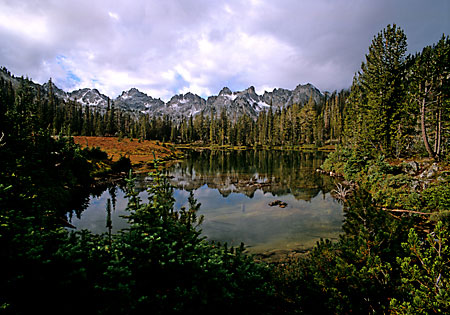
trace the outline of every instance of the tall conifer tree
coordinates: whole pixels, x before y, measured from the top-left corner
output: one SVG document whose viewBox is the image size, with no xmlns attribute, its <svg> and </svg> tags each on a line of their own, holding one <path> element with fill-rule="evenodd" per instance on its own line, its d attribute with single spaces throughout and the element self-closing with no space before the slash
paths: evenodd
<svg viewBox="0 0 450 315">
<path fill-rule="evenodd" d="M 367 101 L 364 105 L 364 136 L 370 143 L 373 149 L 378 150 L 387 155 L 392 155 L 394 152 L 395 139 L 400 136 L 398 133 L 400 129 L 399 124 L 404 113 L 403 109 L 405 94 L 404 77 L 405 79 L 405 55 L 407 47 L 406 36 L 403 31 L 395 25 L 389 25 L 374 38 L 366 56 L 366 62 L 362 64 L 361 71 L 359 78 L 363 92 L 367 96 Z"/>
</svg>

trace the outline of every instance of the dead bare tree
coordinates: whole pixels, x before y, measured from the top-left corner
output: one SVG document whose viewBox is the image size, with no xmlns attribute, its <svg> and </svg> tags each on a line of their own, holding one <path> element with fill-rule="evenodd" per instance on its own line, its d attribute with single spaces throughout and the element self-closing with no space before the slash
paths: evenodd
<svg viewBox="0 0 450 315">
<path fill-rule="evenodd" d="M 343 202 L 346 201 L 347 196 L 352 192 L 353 188 L 351 187 L 346 187 L 341 184 L 342 183 L 338 183 L 337 185 L 336 183 L 336 188 L 331 192 L 334 196 L 337 199 Z"/>
</svg>

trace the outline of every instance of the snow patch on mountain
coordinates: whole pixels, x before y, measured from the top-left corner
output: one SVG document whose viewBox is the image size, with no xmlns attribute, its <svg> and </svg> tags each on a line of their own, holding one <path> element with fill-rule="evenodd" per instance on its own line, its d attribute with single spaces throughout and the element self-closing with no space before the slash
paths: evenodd
<svg viewBox="0 0 450 315">
<path fill-rule="evenodd" d="M 324 97 L 322 93 L 310 83 L 303 85 L 298 85 L 294 90 L 290 90 L 281 88 L 276 88 L 271 92 L 266 92 L 262 95 L 258 95 L 253 86 L 241 91 L 231 91 L 228 87 L 224 87 L 217 96 L 210 96 L 206 100 L 199 96 L 190 92 L 183 94 L 174 95 L 169 101 L 165 103 L 160 99 L 156 99 L 142 92 L 135 88 L 122 92 L 116 99 L 111 100 L 96 89 L 90 89 L 86 88 L 67 93 L 53 85 L 51 86 L 56 96 L 66 99 L 71 99 L 77 101 L 85 106 L 94 107 L 98 107 L 102 109 L 106 109 L 108 104 L 124 110 L 134 111 L 157 117 L 169 116 L 173 119 L 178 120 L 203 113 L 203 115 L 218 115 L 224 111 L 234 119 L 245 114 L 256 120 L 259 113 L 270 108 L 274 110 L 281 109 L 296 104 L 302 106 L 308 102 L 311 97 L 317 104 Z M 48 84 L 43 87 L 48 90 Z"/>
</svg>

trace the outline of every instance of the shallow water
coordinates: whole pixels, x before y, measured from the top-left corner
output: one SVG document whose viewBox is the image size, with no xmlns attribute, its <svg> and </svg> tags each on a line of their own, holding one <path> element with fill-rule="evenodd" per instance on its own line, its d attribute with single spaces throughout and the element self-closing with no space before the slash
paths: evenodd
<svg viewBox="0 0 450 315">
<path fill-rule="evenodd" d="M 186 158 L 172 166 L 167 172 L 174 187 L 175 209 L 188 205 L 189 191 L 194 191 L 194 196 L 201 204 L 199 214 L 204 216 L 204 222 L 201 226 L 202 233 L 210 239 L 238 246 L 242 241 L 250 251 L 256 253 L 280 250 L 300 250 L 310 248 L 321 238 L 337 238 L 341 231 L 343 218 L 342 207 L 329 193 L 335 186 L 334 180 L 314 171 L 323 163 L 324 154 L 320 152 L 310 153 L 278 151 L 206 151 L 199 152 L 189 151 Z M 128 223 L 120 216 L 128 214 L 125 210 L 127 202 L 121 189 L 114 186 L 97 197 L 91 197 L 89 205 L 79 218 L 72 218 L 72 224 L 79 229 L 85 228 L 98 233 L 106 232 L 106 209 L 107 199 L 113 200 L 111 215 L 113 233 L 126 227 Z M 147 178 L 143 176 L 137 179 L 137 186 L 141 191 L 140 195 L 143 200 L 148 200 L 145 188 L 149 183 Z M 284 208 L 268 205 L 273 200 L 281 200 L 288 205 Z"/>
</svg>

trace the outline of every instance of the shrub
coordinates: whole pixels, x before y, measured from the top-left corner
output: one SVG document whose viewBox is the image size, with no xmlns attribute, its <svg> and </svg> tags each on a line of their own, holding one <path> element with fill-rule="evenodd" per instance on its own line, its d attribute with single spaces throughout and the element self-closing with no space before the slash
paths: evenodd
<svg viewBox="0 0 450 315">
<path fill-rule="evenodd" d="M 90 147 L 83 149 L 83 151 L 87 159 L 100 160 L 106 160 L 108 157 L 107 153 L 103 151 L 98 147 L 93 147 L 89 148 Z"/>
<path fill-rule="evenodd" d="M 95 235 L 86 230 L 71 233 L 48 222 L 52 217 L 37 213 L 38 219 L 14 210 L 4 209 L 0 216 L 0 244 L 2 248 L 0 256 L 6 271 L 0 283 L 0 306 L 5 313 L 24 314 L 44 310 L 48 313 L 60 313 L 75 314 L 87 310 L 93 314 L 140 314 L 205 313 L 273 314 L 276 305 L 274 289 L 270 281 L 270 269 L 267 265 L 254 262 L 252 258 L 243 254 L 243 247 L 236 249 L 209 243 L 199 235 L 198 225 L 202 220 L 195 215 L 199 205 L 192 194 L 189 199 L 190 208 L 174 211 L 171 186 L 162 174 L 156 171 L 152 176 L 156 183 L 149 188 L 150 198 L 149 203 L 142 203 L 133 187 L 135 181 L 129 178 L 128 185 L 130 227 L 115 235 Z M 4 203 L 3 197 L 11 188 L 1 183 L 0 188 L 0 202 Z M 76 302 L 67 309 L 67 298 Z"/>
<path fill-rule="evenodd" d="M 113 172 L 128 172 L 132 167 L 131 161 L 128 157 L 122 156 L 118 160 L 111 165 L 111 168 Z"/>
<path fill-rule="evenodd" d="M 236 249 L 209 243 L 201 237 L 198 227 L 202 219 L 197 217 L 196 213 L 200 206 L 191 193 L 189 200 L 189 209 L 174 210 L 174 200 L 172 196 L 172 188 L 167 179 L 157 168 L 151 175 L 155 183 L 148 188 L 150 202 L 143 204 L 134 190 L 134 179 L 129 177 L 127 190 L 130 228 L 119 235 L 115 242 L 116 262 L 106 272 L 106 281 L 102 286 L 102 291 L 109 292 L 108 300 L 117 301 L 118 305 L 108 305 L 115 310 L 122 309 L 128 313 L 139 313 L 150 310 L 154 313 L 163 314 L 175 312 L 188 313 L 208 313 L 220 310 L 225 313 L 272 313 L 274 290 L 270 283 L 270 269 L 265 265 L 255 263 L 252 258 L 243 255 L 243 247 Z"/>
<path fill-rule="evenodd" d="M 436 225 L 433 233 L 429 233 L 425 238 L 420 237 L 414 229 L 410 229 L 408 240 L 402 244 L 404 248 L 409 254 L 405 257 L 398 257 L 397 261 L 401 268 L 401 287 L 402 295 L 397 298 L 392 299 L 390 304 L 391 312 L 397 314 L 448 314 L 450 311 L 450 267 L 448 263 L 450 259 L 450 251 L 448 235 L 448 231 L 440 221 Z"/>
<path fill-rule="evenodd" d="M 350 156 L 351 155 L 351 151 L 345 148 L 343 148 L 339 146 L 337 146 L 335 151 L 330 153 L 327 157 L 322 166 L 322 169 L 326 171 L 332 171 L 341 174 L 345 173 L 344 172 L 344 167 L 345 163 Z"/>
<path fill-rule="evenodd" d="M 346 179 L 353 180 L 359 172 L 363 170 L 366 165 L 369 158 L 369 157 L 363 154 L 358 151 L 353 151 L 351 155 L 347 158 L 345 163 L 343 172 Z"/>
<path fill-rule="evenodd" d="M 280 281 L 280 292 L 294 305 L 290 306 L 306 314 L 344 314 L 355 313 L 359 314 L 376 313 L 384 313 L 388 311 L 390 298 L 397 295 L 397 287 L 400 281 L 395 271 L 399 268 L 395 258 L 403 253 L 401 245 L 407 238 L 408 229 L 411 225 L 410 221 L 399 222 L 393 218 L 386 212 L 373 206 L 370 194 L 358 189 L 346 206 L 345 211 L 346 218 L 343 229 L 345 233 L 340 237 L 339 241 L 334 243 L 328 240 L 321 240 L 307 256 L 278 269 L 278 274 Z"/>
</svg>

